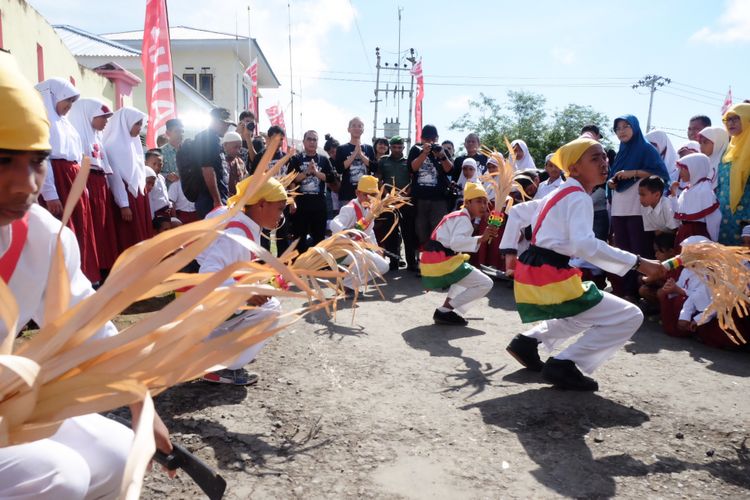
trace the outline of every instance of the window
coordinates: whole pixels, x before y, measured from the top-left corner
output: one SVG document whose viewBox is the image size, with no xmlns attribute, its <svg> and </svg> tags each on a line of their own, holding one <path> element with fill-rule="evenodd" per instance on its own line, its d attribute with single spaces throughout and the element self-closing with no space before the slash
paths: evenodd
<svg viewBox="0 0 750 500">
<path fill-rule="evenodd" d="M 43 47 L 37 43 L 37 62 L 38 78 L 38 82 L 44 81 L 44 64 Z"/>
<path fill-rule="evenodd" d="M 197 75 L 194 73 L 183 73 L 182 77 L 184 81 L 194 88 L 197 89 Z"/>
<path fill-rule="evenodd" d="M 207 99 L 212 101 L 214 93 L 213 82 L 214 75 L 210 73 L 201 73 L 199 76 L 199 90 L 202 95 Z"/>
</svg>

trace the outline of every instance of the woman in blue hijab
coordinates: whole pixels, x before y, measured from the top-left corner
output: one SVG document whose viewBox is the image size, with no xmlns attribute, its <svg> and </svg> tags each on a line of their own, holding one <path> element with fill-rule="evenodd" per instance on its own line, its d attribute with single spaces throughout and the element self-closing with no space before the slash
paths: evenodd
<svg viewBox="0 0 750 500">
<path fill-rule="evenodd" d="M 614 131 L 620 141 L 619 150 L 610 169 L 608 185 L 612 195 L 611 203 L 612 228 L 614 235 L 614 245 L 619 248 L 653 259 L 653 232 L 644 231 L 637 185 L 641 179 L 654 175 L 661 177 L 669 187 L 669 176 L 665 165 L 657 150 L 646 140 L 642 132 L 637 118 L 632 115 L 624 115 L 614 120 Z M 622 297 L 637 299 L 638 288 L 637 273 L 631 271 L 623 278 L 621 283 L 613 283 L 614 293 Z"/>
</svg>

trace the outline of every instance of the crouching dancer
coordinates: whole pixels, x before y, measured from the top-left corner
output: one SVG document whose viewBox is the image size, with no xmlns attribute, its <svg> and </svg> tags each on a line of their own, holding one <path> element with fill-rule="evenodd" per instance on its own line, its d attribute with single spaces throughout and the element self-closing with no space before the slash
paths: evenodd
<svg viewBox="0 0 750 500">
<path fill-rule="evenodd" d="M 420 262 L 423 286 L 428 290 L 449 287 L 448 295 L 442 306 L 438 307 L 433 314 L 434 323 L 442 324 L 467 325 L 468 321 L 462 316 L 475 301 L 487 295 L 493 286 L 492 279 L 468 263 L 469 255 L 460 252 L 477 252 L 481 244 L 497 236 L 499 228 L 489 224 L 481 236 L 472 236 L 473 230 L 472 220 L 486 216 L 488 212 L 488 196 L 483 186 L 477 183 L 467 182 L 463 192 L 464 208 L 445 215 L 433 231 L 420 256 Z"/>
<path fill-rule="evenodd" d="M 544 380 L 560 388 L 591 391 L 598 390 L 598 382 L 580 372 L 591 373 L 615 353 L 641 325 L 644 317 L 638 307 L 609 293 L 601 291 L 591 282 L 582 283 L 580 270 L 569 266 L 571 256 L 581 258 L 604 270 L 623 276 L 632 268 L 656 280 L 665 272 L 660 263 L 609 246 L 606 242 L 596 239 L 593 232 L 593 207 L 589 194 L 594 187 L 605 182 L 607 175 L 606 154 L 598 142 L 584 137 L 561 146 L 551 161 L 563 170 L 568 179 L 557 189 L 542 199 L 516 205 L 512 208 L 500 247 L 507 255 L 506 261 L 515 278 L 514 292 L 518 310 L 523 323 L 544 320 L 526 332 L 515 337 L 506 350 L 528 369 L 541 372 Z M 536 349 L 540 342 L 550 351 L 567 339 L 579 333 L 585 333 L 582 337 L 543 364 Z M 515 260 L 519 229 L 530 225 L 533 229 L 530 248 Z"/>
<path fill-rule="evenodd" d="M 9 287 L 19 308 L 19 329 L 31 319 L 43 326 L 50 318 L 43 317 L 48 289 L 47 277 L 54 258 L 61 222 L 36 203 L 47 172 L 47 157 L 50 151 L 49 126 L 41 100 L 32 87 L 19 73 L 10 55 L 0 53 L 0 160 L 0 277 Z M 133 431 L 96 413 L 65 419 L 56 433 L 49 438 L 13 446 L 0 447 L 0 499 L 52 499 L 113 498 L 119 493 L 127 458 L 133 439 Z M 62 227 L 61 240 L 69 282 L 71 306 L 94 293 L 91 284 L 82 272 L 78 242 L 70 229 Z M 166 428 L 157 415 L 154 425 L 157 448 L 166 453 L 172 451 Z M 108 322 L 95 334 L 99 338 L 118 334 L 114 324 Z M 8 331 L 8 326 L 0 322 L 0 342 L 8 335 L 16 336 L 19 331 Z M 140 408 L 140 404 L 131 406 L 134 425 L 138 419 Z"/>
<path fill-rule="evenodd" d="M 256 257 L 249 248 L 241 243 L 243 238 L 261 245 L 261 229 L 273 230 L 278 226 L 287 202 L 287 192 L 281 183 L 275 178 L 269 178 L 261 189 L 249 198 L 243 210 L 239 212 L 227 224 L 224 235 L 220 236 L 196 258 L 200 266 L 200 273 L 216 272 L 233 263 L 252 260 Z M 248 373 L 243 367 L 255 358 L 266 342 L 260 342 L 241 353 L 234 359 L 230 361 L 226 369 L 204 375 L 203 380 L 208 382 L 238 385 L 249 385 L 257 382 L 258 374 Z M 260 321 L 280 311 L 281 305 L 277 298 L 257 295 L 248 304 L 258 308 L 235 316 L 227 321 Z M 253 178 L 248 177 L 236 184 L 236 194 L 227 200 L 229 208 L 240 201 Z M 210 211 L 206 218 L 218 217 L 229 209 L 225 205 Z M 221 335 L 221 327 L 211 334 Z"/>
</svg>

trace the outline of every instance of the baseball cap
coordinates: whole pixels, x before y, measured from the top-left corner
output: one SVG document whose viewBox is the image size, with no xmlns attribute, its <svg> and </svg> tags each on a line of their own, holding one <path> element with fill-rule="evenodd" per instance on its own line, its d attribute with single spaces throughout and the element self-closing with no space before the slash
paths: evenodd
<svg viewBox="0 0 750 500">
<path fill-rule="evenodd" d="M 389 144 L 393 145 L 396 144 L 404 144 L 404 142 L 403 138 L 397 135 L 390 138 Z"/>
<path fill-rule="evenodd" d="M 216 120 L 225 123 L 232 125 L 236 125 L 230 120 L 231 113 L 225 108 L 213 108 L 210 113 L 211 117 Z"/>
</svg>

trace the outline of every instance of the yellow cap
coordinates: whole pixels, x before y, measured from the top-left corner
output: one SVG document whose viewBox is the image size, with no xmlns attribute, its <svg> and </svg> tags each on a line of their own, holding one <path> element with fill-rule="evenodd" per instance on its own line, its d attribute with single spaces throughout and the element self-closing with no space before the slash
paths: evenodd
<svg viewBox="0 0 750 500">
<path fill-rule="evenodd" d="M 578 161 L 584 153 L 587 150 L 591 147 L 600 144 L 596 140 L 584 137 L 580 137 L 560 147 L 554 154 L 550 161 L 556 166 L 565 172 L 565 174 L 569 174 L 570 167 Z"/>
<path fill-rule="evenodd" d="M 378 180 L 376 177 L 369 175 L 363 175 L 360 179 L 357 186 L 357 190 L 365 193 L 374 195 L 379 193 L 378 184 Z"/>
<path fill-rule="evenodd" d="M 267 180 L 264 185 L 251 196 L 245 204 L 246 206 L 256 204 L 262 201 L 274 202 L 287 200 L 287 193 L 284 187 L 277 179 L 272 177 Z M 231 207 L 240 201 L 248 187 L 253 180 L 252 176 L 244 179 L 236 184 L 236 194 L 227 200 L 227 206 Z"/>
<path fill-rule="evenodd" d="M 24 151 L 44 151 L 52 149 L 49 142 L 49 123 L 44 105 L 39 94 L 34 88 L 23 76 L 18 69 L 14 59 L 10 54 L 0 52 L 0 107 L 2 114 L 0 121 L 0 149 Z"/>
<path fill-rule="evenodd" d="M 488 198 L 487 193 L 485 189 L 481 184 L 473 182 L 467 182 L 464 188 L 463 194 L 464 202 L 470 201 L 470 200 L 481 197 Z"/>
</svg>

